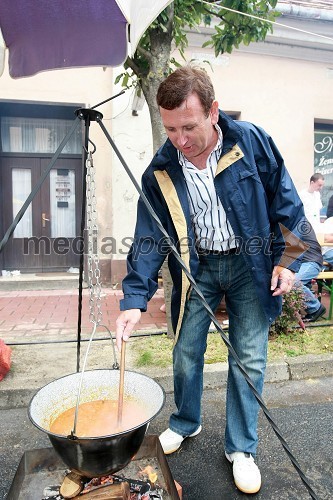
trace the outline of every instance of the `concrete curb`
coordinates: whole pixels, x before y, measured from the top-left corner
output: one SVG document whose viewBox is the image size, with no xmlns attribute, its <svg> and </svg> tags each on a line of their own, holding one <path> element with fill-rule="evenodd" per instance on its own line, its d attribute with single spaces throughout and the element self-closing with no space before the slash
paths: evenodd
<svg viewBox="0 0 333 500">
<path fill-rule="evenodd" d="M 290 358 L 276 362 L 268 363 L 266 371 L 265 383 L 273 383 L 289 381 L 333 376 L 333 354 L 325 355 L 306 355 L 295 358 Z M 210 365 L 206 365 L 204 371 L 204 389 L 213 389 L 226 386 L 228 367 L 227 363 L 218 363 Z M 152 377 L 162 385 L 167 393 L 173 392 L 172 368 L 170 368 L 167 373 L 162 373 L 159 369 L 159 374 L 151 370 L 146 370 L 146 374 Z"/>
<path fill-rule="evenodd" d="M 326 355 L 306 355 L 294 358 L 288 358 L 288 363 L 290 374 L 290 379 L 295 380 L 307 379 L 312 378 L 328 377 L 333 375 L 333 354 L 328 354 Z"/>
<path fill-rule="evenodd" d="M 34 346 L 34 351 L 31 350 L 31 346 L 16 346 L 13 350 L 12 368 L 5 378 L 0 382 L 0 409 L 26 407 L 35 393 L 46 384 L 60 377 L 76 372 L 76 344 L 58 344 L 56 348 L 45 345 Z M 333 376 L 333 353 L 322 355 L 306 355 L 269 363 L 266 372 L 266 383 L 273 383 Z M 86 369 L 111 368 L 114 361 L 112 348 L 109 341 L 103 341 L 95 345 L 89 356 L 89 362 Z M 137 369 L 132 366 L 130 355 L 126 362 L 126 369 L 140 372 L 149 376 L 159 382 L 167 393 L 171 393 L 173 389 L 173 382 L 172 367 L 162 368 L 143 368 Z M 227 378 L 227 363 L 217 363 L 210 365 L 206 365 L 204 371 L 204 389 L 222 388 L 226 386 Z M 81 357 L 81 370 L 83 365 L 84 351 Z"/>
</svg>

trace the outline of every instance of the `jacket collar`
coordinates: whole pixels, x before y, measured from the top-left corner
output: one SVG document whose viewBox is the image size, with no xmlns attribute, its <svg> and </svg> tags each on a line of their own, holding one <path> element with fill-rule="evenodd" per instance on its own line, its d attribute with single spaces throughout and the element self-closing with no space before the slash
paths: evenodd
<svg viewBox="0 0 333 500">
<path fill-rule="evenodd" d="M 238 125 L 236 121 L 231 118 L 225 113 L 219 109 L 219 118 L 218 123 L 222 131 L 223 137 L 223 147 L 222 154 L 229 150 L 239 141 L 243 134 L 242 128 Z"/>
</svg>

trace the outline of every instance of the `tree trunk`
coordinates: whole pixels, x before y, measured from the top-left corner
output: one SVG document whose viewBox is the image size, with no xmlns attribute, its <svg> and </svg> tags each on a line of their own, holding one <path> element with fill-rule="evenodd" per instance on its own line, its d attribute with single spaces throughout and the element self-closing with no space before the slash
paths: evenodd
<svg viewBox="0 0 333 500">
<path fill-rule="evenodd" d="M 155 152 L 165 142 L 166 136 L 156 101 L 157 90 L 159 86 L 169 73 L 170 55 L 171 49 L 172 33 L 165 33 L 158 30 L 150 32 L 151 48 L 150 66 L 148 74 L 140 77 L 142 90 L 148 106 L 151 120 L 153 141 L 153 147 Z"/>
<path fill-rule="evenodd" d="M 159 30 L 152 31 L 150 34 L 151 50 L 149 73 L 144 77 L 141 76 L 141 85 L 149 110 L 152 128 L 153 144 L 154 151 L 157 151 L 165 141 L 167 137 L 162 122 L 156 100 L 156 96 L 159 85 L 169 73 L 169 69 L 172 37 L 172 30 L 171 30 L 173 14 L 173 7 L 170 6 L 170 27 L 166 33 Z M 172 281 L 168 266 L 167 259 L 162 266 L 162 274 L 167 323 L 167 336 L 174 339 L 174 335 L 171 318 L 171 303 Z"/>
</svg>

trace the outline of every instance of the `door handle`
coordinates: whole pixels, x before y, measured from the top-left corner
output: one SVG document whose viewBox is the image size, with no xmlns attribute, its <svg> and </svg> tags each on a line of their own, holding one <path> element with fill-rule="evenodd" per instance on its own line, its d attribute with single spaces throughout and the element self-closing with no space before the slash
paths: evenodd
<svg viewBox="0 0 333 500">
<path fill-rule="evenodd" d="M 48 221 L 50 221 L 50 219 L 46 218 L 46 213 L 42 213 L 42 227 L 45 228 L 46 226 L 45 222 Z"/>
</svg>

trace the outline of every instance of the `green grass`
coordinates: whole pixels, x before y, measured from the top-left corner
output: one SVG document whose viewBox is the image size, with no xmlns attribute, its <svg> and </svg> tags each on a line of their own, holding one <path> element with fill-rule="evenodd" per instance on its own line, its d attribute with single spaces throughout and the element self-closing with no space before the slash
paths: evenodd
<svg viewBox="0 0 333 500">
<path fill-rule="evenodd" d="M 148 366 L 152 367 L 157 366 L 164 368 L 172 364 L 172 351 L 173 341 L 166 336 L 155 336 L 157 335 L 149 337 L 137 337 L 131 344 L 131 355 L 133 358 L 134 365 L 139 368 L 141 367 Z"/>
<path fill-rule="evenodd" d="M 326 327 L 321 327 L 309 328 L 305 331 L 295 330 L 288 335 L 282 335 L 269 340 L 269 360 L 274 360 L 286 357 L 293 357 L 308 354 L 321 354 L 333 352 L 333 327 L 330 326 Z"/>
<path fill-rule="evenodd" d="M 281 335 L 274 338 L 270 337 L 268 351 L 268 361 L 275 361 L 290 357 L 294 357 L 307 354 L 321 354 L 333 352 L 333 327 L 329 326 L 310 328 L 304 331 L 297 329 L 287 335 Z M 131 343 L 131 356 L 135 367 L 159 367 L 164 368 L 172 364 L 172 351 L 173 341 L 165 335 L 157 336 L 155 335 L 150 337 L 139 337 L 134 339 Z M 227 361 L 227 349 L 223 341 L 218 333 L 209 333 L 207 349 L 205 356 L 205 363 L 210 364 Z"/>
</svg>

